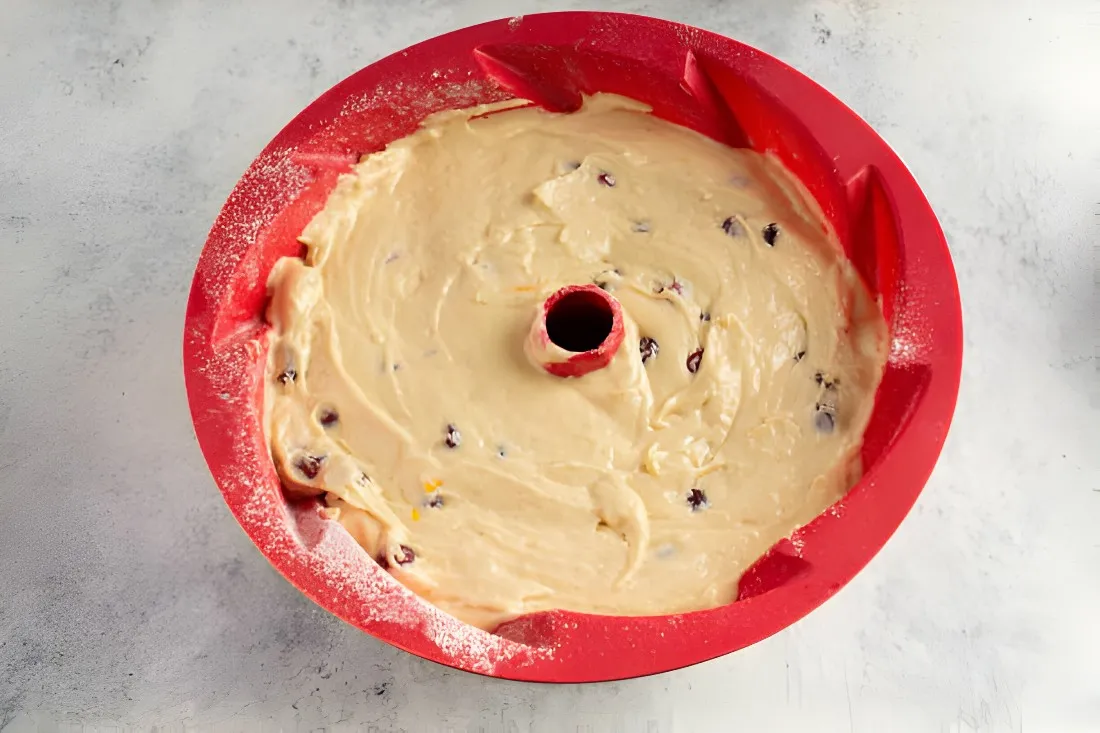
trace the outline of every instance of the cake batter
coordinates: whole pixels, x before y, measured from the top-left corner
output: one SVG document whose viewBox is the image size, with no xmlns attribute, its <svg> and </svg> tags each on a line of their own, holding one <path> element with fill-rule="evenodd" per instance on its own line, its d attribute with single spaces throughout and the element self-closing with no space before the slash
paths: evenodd
<svg viewBox="0 0 1100 733">
<path fill-rule="evenodd" d="M 714 607 L 736 599 L 738 579 L 768 548 L 839 499 L 859 476 L 858 452 L 886 355 L 884 319 L 807 195 L 774 159 L 748 150 L 735 150 L 648 114 L 647 107 L 622 97 L 596 94 L 574 114 L 553 114 L 518 101 L 434 115 L 415 133 L 362 160 L 338 185 L 301 236 L 308 256 L 280 260 L 270 277 L 272 340 L 267 378 L 267 427 L 274 461 L 289 492 L 322 495 L 328 511 L 395 577 L 434 604 L 484 629 L 524 613 L 555 608 L 618 615 L 662 614 Z M 563 285 L 597 283 L 621 304 L 626 337 L 610 365 L 579 378 L 555 377 L 540 368 L 524 342 L 543 301 Z"/>
</svg>

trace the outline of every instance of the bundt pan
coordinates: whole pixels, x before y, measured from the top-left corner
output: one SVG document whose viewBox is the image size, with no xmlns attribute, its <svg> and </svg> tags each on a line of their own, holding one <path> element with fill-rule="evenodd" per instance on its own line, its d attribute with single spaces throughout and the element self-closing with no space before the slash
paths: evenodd
<svg viewBox="0 0 1100 733">
<path fill-rule="evenodd" d="M 503 19 L 448 33 L 384 58 L 337 84 L 292 120 L 251 164 L 226 201 L 201 254 L 191 289 L 184 332 L 184 367 L 191 413 L 201 449 L 230 509 L 254 543 L 286 578 L 316 603 L 378 639 L 435 662 L 482 674 L 519 680 L 573 682 L 621 679 L 676 669 L 734 651 L 772 635 L 806 615 L 850 580 L 886 542 L 916 500 L 940 452 L 953 411 L 960 379 L 962 332 L 957 284 L 943 233 L 929 204 L 903 163 L 863 120 L 814 82 L 771 56 L 715 33 L 658 19 L 617 13 L 562 12 Z M 410 133 L 430 113 L 521 96 L 553 112 L 575 110 L 586 93 L 615 92 L 646 102 L 656 115 L 726 143 L 776 155 L 805 185 L 820 205 L 856 268 L 879 299 L 890 329 L 889 358 L 862 449 L 865 475 L 850 493 L 815 520 L 776 545 L 743 576 L 737 601 L 711 610 L 657 617 L 614 617 L 555 611 L 521 617 L 489 633 L 468 626 L 421 600 L 379 567 L 336 522 L 325 519 L 316 502 L 287 502 L 269 454 L 261 422 L 267 326 L 263 319 L 266 279 L 276 259 L 301 252 L 295 237 L 322 206 L 336 181 L 358 158 Z"/>
</svg>

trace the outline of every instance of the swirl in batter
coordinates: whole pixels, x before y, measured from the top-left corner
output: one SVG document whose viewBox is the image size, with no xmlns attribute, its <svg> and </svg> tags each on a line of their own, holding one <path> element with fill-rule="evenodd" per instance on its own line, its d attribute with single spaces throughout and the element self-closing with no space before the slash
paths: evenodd
<svg viewBox="0 0 1100 733">
<path fill-rule="evenodd" d="M 660 614 L 710 608 L 734 600 L 740 575 L 772 545 L 840 499 L 861 473 L 857 456 L 885 359 L 884 319 L 808 195 L 774 159 L 748 150 L 735 150 L 650 115 L 644 106 L 618 96 L 595 95 L 573 114 L 553 114 L 518 102 L 436 114 L 415 133 L 362 160 L 338 185 L 302 235 L 308 256 L 280 260 L 270 278 L 273 339 L 267 376 L 267 426 L 273 458 L 289 492 L 323 495 L 329 513 L 402 582 L 444 610 L 485 629 L 523 613 L 556 608 L 617 615 Z M 597 283 L 622 305 L 624 342 L 608 366 L 576 379 L 551 376 L 524 344 L 543 300 L 563 285 Z"/>
</svg>

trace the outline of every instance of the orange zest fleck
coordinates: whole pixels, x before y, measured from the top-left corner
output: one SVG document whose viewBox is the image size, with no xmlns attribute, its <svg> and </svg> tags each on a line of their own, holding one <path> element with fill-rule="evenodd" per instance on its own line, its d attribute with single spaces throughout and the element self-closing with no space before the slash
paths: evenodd
<svg viewBox="0 0 1100 733">
<path fill-rule="evenodd" d="M 420 513 L 418 509 L 414 507 L 411 511 L 411 516 L 413 521 L 419 521 L 420 517 Z"/>
<path fill-rule="evenodd" d="M 425 493 L 431 493 L 439 489 L 443 485 L 443 481 L 440 479 L 435 479 L 424 483 L 424 489 Z"/>
<path fill-rule="evenodd" d="M 533 292 L 538 288 L 534 285 L 523 285 L 511 288 L 515 292 Z"/>
</svg>

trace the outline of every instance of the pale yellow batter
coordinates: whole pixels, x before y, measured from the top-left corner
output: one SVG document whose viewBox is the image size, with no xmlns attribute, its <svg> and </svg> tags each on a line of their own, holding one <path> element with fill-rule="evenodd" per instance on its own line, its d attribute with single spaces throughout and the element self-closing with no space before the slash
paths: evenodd
<svg viewBox="0 0 1100 733">
<path fill-rule="evenodd" d="M 771 158 L 720 144 L 649 115 L 643 106 L 620 97 L 598 94 L 575 114 L 559 115 L 514 103 L 433 115 L 418 132 L 363 160 L 338 185 L 300 239 L 309 247 L 306 260 L 283 258 L 271 274 L 269 319 L 274 329 L 267 388 L 267 424 L 273 457 L 289 491 L 325 495 L 330 514 L 402 582 L 460 619 L 488 628 L 519 614 L 555 608 L 630 616 L 710 608 L 734 600 L 740 575 L 771 546 L 840 498 L 859 475 L 858 450 L 884 364 L 886 328 L 881 315 L 802 188 Z M 625 317 L 625 341 L 609 366 L 580 378 L 553 377 L 537 367 L 524 344 L 542 302 L 561 286 L 596 282 L 618 299 Z"/>
</svg>

